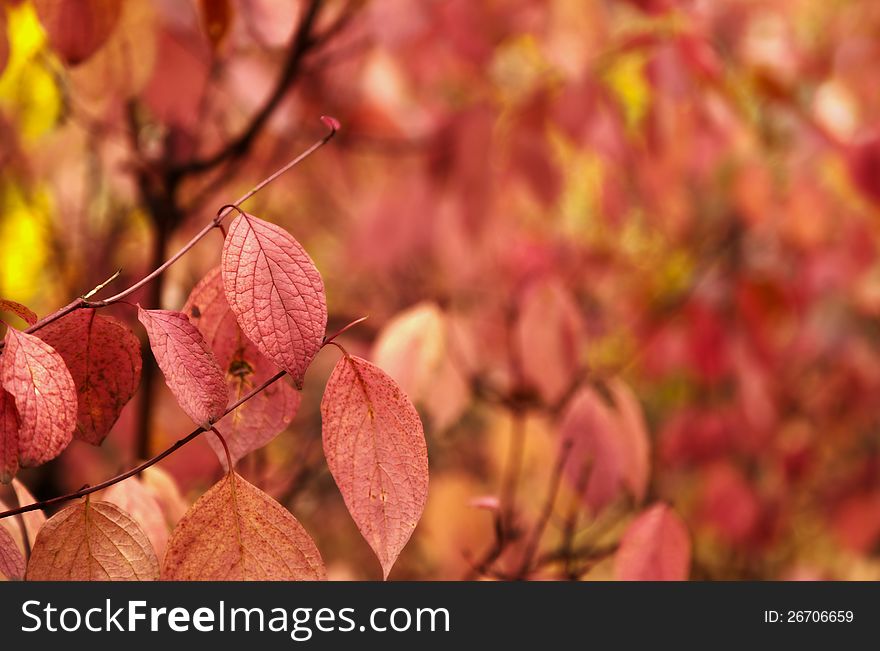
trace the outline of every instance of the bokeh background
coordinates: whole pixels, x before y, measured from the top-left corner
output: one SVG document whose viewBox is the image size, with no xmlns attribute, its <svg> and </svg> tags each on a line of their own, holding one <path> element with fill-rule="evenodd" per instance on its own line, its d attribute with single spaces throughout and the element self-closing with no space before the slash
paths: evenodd
<svg viewBox="0 0 880 651">
<path fill-rule="evenodd" d="M 665 501 L 684 519 L 694 546 L 690 576 L 696 579 L 880 579 L 880 73 L 880 4 L 872 0 L 396 0 L 2 1 L 0 11 L 0 294 L 45 315 L 122 269 L 111 288 L 128 286 L 174 252 L 216 212 L 324 134 L 319 115 L 334 115 L 344 126 L 333 142 L 248 202 L 247 211 L 288 228 L 310 253 L 326 281 L 331 331 L 365 314 L 370 318 L 340 338 L 350 351 L 376 360 L 399 380 L 421 410 L 428 440 L 432 479 L 426 513 L 391 578 L 607 578 L 620 531 L 645 505 Z M 324 349 L 308 373 L 301 410 L 287 431 L 240 463 L 241 473 L 286 504 L 314 536 L 333 578 L 377 579 L 380 568 L 344 508 L 322 456 L 318 404 L 338 351 Z M 100 449 L 76 441 L 55 461 L 20 476 L 41 499 L 99 481 L 170 445 L 192 427 L 147 359 L 142 388 Z M 131 301 L 179 310 L 193 285 L 219 261 L 221 237 L 212 235 Z M 207 443 L 197 440 L 162 463 L 158 480 L 183 508 L 222 474 Z M 144 337 L 129 306 L 108 309 Z M 559 445 L 569 435 L 577 442 L 565 457 Z"/>
</svg>

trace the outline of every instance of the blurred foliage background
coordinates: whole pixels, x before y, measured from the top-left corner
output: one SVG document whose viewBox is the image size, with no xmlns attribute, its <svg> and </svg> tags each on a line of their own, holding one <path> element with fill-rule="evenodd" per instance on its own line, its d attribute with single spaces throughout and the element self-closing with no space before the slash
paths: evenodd
<svg viewBox="0 0 880 651">
<path fill-rule="evenodd" d="M 331 331 L 364 314 L 370 318 L 341 339 L 351 351 L 372 358 L 395 375 L 421 409 L 428 438 L 432 480 L 426 514 L 391 578 L 604 578 L 621 529 L 645 502 L 666 501 L 684 518 L 694 543 L 691 577 L 713 579 L 880 578 L 880 263 L 880 3 L 869 0 L 327 0 L 83 1 L 72 11 L 61 1 L 3 1 L 0 19 L 0 294 L 46 315 L 122 269 L 118 287 L 128 286 L 167 258 L 214 214 L 324 133 L 318 115 L 335 115 L 344 127 L 332 144 L 248 202 L 247 211 L 288 228 L 313 256 L 327 284 Z M 337 352 L 324 350 L 307 376 L 301 410 L 289 429 L 241 463 L 241 473 L 288 505 L 315 538 L 333 578 L 377 578 L 379 568 L 345 510 L 321 455 L 318 403 Z M 57 460 L 21 476 L 39 498 L 98 481 L 171 444 L 192 427 L 148 362 L 140 391 L 100 449 L 75 441 Z M 179 310 L 193 285 L 220 260 L 220 236 L 208 238 L 131 301 Z M 219 477 L 221 469 L 206 442 L 197 440 L 161 464 L 188 502 Z M 562 429 L 584 440 L 573 449 L 557 492 L 553 485 Z M 588 419 L 564 422 L 577 395 L 597 400 Z M 130 307 L 109 309 L 142 336 Z M 535 532 L 539 551 L 519 569 Z M 650 451 L 629 449 L 644 438 Z"/>
</svg>

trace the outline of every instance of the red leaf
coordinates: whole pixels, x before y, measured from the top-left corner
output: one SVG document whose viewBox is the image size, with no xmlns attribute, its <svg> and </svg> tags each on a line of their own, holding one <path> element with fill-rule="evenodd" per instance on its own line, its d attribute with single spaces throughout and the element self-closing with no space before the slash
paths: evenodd
<svg viewBox="0 0 880 651">
<path fill-rule="evenodd" d="M 584 327 L 583 318 L 574 299 L 562 284 L 555 282 L 541 282 L 530 287 L 523 295 L 516 330 L 516 334 L 523 374 L 528 382 L 537 387 L 542 397 L 549 403 L 556 403 L 564 394 L 579 369 L 582 352 Z"/>
<path fill-rule="evenodd" d="M 227 389 L 223 374 L 200 332 L 183 313 L 165 310 L 145 310 L 138 306 L 138 318 L 146 329 L 154 356 L 179 404 L 195 423 L 206 429 L 224 415 L 227 402 Z"/>
<path fill-rule="evenodd" d="M 343 496 L 346 505 L 360 531 L 379 558 L 385 578 L 417 525 L 426 503 L 428 486 L 428 459 L 422 424 L 415 408 L 394 380 L 373 364 L 357 357 L 344 356 L 337 364 L 327 384 L 321 404 L 324 450 L 329 468 Z"/>
<path fill-rule="evenodd" d="M 678 515 L 666 504 L 656 504 L 642 513 L 629 525 L 624 534 L 614 560 L 614 571 L 616 580 L 651 581 L 679 581 L 688 579 L 691 555 L 691 544 L 687 528 Z"/>
<path fill-rule="evenodd" d="M 564 413 L 560 425 L 562 440 L 572 440 L 571 461 L 565 468 L 573 484 L 583 489 L 584 501 L 596 512 L 617 499 L 624 490 L 637 500 L 643 499 L 647 486 L 649 467 L 649 443 L 638 403 L 626 385 L 616 379 L 608 384 L 614 403 L 609 405 L 591 386 L 584 387 L 575 394 Z M 584 472 L 588 469 L 589 474 L 584 485 Z"/>
<path fill-rule="evenodd" d="M 20 466 L 26 467 L 39 465 L 56 457 L 70 442 L 76 423 L 76 389 L 70 373 L 61 357 L 52 347 L 35 336 L 9 328 L 6 335 L 6 346 L 0 359 L 0 385 L 13 396 L 19 417 L 19 428 L 17 434 L 18 461 Z M 10 419 L 7 414 L 7 428 Z"/>
<path fill-rule="evenodd" d="M 99 315 L 92 309 L 74 312 L 44 327 L 38 336 L 52 346 L 62 357 L 71 373 L 78 391 L 78 413 L 76 438 L 99 446 L 119 417 L 122 410 L 135 393 L 139 384 L 142 364 L 139 340 L 129 328 L 115 319 Z"/>
<path fill-rule="evenodd" d="M 5 528 L 0 527 L 0 579 L 13 580 L 18 580 L 24 577 L 25 569 L 25 561 L 18 546 L 13 538 Z"/>
<path fill-rule="evenodd" d="M 321 347 L 327 323 L 326 301 L 322 279 L 312 260 L 298 242 L 282 228 L 249 215 L 239 215 L 232 224 L 224 244 L 222 259 L 222 276 L 227 300 L 243 331 L 257 346 L 259 350 L 292 376 L 297 387 L 301 388 L 305 371 Z"/>
<path fill-rule="evenodd" d="M 120 16 L 122 4 L 120 0 L 35 0 L 34 4 L 40 20 L 47 32 L 51 46 L 68 64 L 75 65 L 86 60 L 103 45 L 110 35 Z"/>
<path fill-rule="evenodd" d="M 229 473 L 202 496 L 183 517 L 173 532 L 167 548 L 161 578 L 168 580 L 321 580 L 327 575 L 320 554 L 311 538 L 294 516 L 276 501 L 235 473 Z"/>
<path fill-rule="evenodd" d="M 33 325 L 38 319 L 37 315 L 31 310 L 22 304 L 6 299 L 0 298 L 0 311 L 10 312 L 18 316 L 29 325 Z"/>
<path fill-rule="evenodd" d="M 226 376 L 230 402 L 235 402 L 278 372 L 277 366 L 257 349 L 240 329 L 225 297 L 219 266 L 210 271 L 193 289 L 183 310 L 204 335 Z M 274 383 L 221 420 L 215 425 L 226 441 L 234 463 L 253 450 L 263 446 L 286 428 L 297 412 L 301 396 L 284 379 Z M 208 437 L 208 441 L 225 469 L 227 462 L 224 449 L 216 437 Z"/>
</svg>

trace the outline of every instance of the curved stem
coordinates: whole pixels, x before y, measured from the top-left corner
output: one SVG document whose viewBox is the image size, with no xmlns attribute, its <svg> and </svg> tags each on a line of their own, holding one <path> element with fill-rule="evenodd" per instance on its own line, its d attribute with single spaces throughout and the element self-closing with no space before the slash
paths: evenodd
<svg viewBox="0 0 880 651">
<path fill-rule="evenodd" d="M 162 452 L 132 469 L 93 486 L 87 486 L 77 491 L 67 494 L 13 509 L 0 513 L 0 519 L 40 509 L 73 499 L 84 497 L 138 474 L 160 461 L 199 436 L 206 430 L 202 428 L 197 428 Z M 228 414 L 285 375 L 286 371 L 280 371 L 237 401 L 226 409 L 224 416 Z"/>
</svg>

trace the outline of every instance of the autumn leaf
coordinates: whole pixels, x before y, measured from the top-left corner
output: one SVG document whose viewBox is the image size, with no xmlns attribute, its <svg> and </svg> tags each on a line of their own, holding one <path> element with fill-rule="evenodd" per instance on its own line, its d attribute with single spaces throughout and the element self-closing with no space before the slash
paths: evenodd
<svg viewBox="0 0 880 651">
<path fill-rule="evenodd" d="M 363 359 L 346 355 L 337 364 L 327 383 L 321 405 L 324 452 L 332 475 L 357 526 L 378 557 L 386 578 L 421 517 L 427 499 L 428 481 L 428 458 L 422 423 L 415 408 L 394 380 L 376 366 Z"/>
<path fill-rule="evenodd" d="M 627 527 L 614 558 L 614 572 L 616 580 L 655 581 L 681 581 L 688 579 L 691 556 L 691 542 L 686 526 L 678 515 L 666 504 L 656 504 L 643 512 Z"/>
<path fill-rule="evenodd" d="M 0 580 L 18 580 L 23 578 L 25 573 L 25 561 L 19 548 L 15 541 L 10 534 L 5 528 L 0 527 Z"/>
<path fill-rule="evenodd" d="M 110 35 L 120 16 L 122 4 L 121 0 L 33 0 L 41 22 L 47 31 L 52 48 L 70 65 L 75 65 L 86 60 L 103 45 Z"/>
<path fill-rule="evenodd" d="M 241 330 L 226 300 L 220 268 L 210 270 L 193 289 L 183 310 L 202 333 L 224 372 L 229 391 L 229 402 L 235 402 L 277 373 L 279 368 L 256 348 Z M 300 404 L 300 395 L 283 379 L 274 383 L 223 418 L 216 425 L 227 443 L 233 464 L 250 452 L 266 444 L 287 427 L 294 417 Z M 208 442 L 226 470 L 226 453 L 216 437 L 209 437 Z"/>
<path fill-rule="evenodd" d="M 135 520 L 115 505 L 105 502 L 87 500 L 62 510 L 49 519 L 38 533 L 27 568 L 27 581 L 57 581 L 62 580 L 85 581 L 156 580 L 160 577 L 158 560 L 148 538 Z"/>
<path fill-rule="evenodd" d="M 139 386 L 142 363 L 139 340 L 129 328 L 115 319 L 97 314 L 95 310 L 89 309 L 71 313 L 45 326 L 37 335 L 61 355 L 72 375 L 78 394 L 78 416 L 75 437 L 94 445 L 100 445 L 119 417 L 122 410 L 132 397 Z"/>
<path fill-rule="evenodd" d="M 22 304 L 6 299 L 0 298 L 0 312 L 9 312 L 15 314 L 29 325 L 33 325 L 38 319 L 36 314 L 31 310 Z"/>
<path fill-rule="evenodd" d="M 4 449 L 17 448 L 19 465 L 24 467 L 37 466 L 55 457 L 70 443 L 76 422 L 76 389 L 70 373 L 61 357 L 52 347 L 35 336 L 9 328 L 6 335 L 6 345 L 0 360 L 0 385 L 13 397 L 20 422 L 14 444 L 9 433 L 12 422 L 8 406 L 4 410 Z M 3 476 L 8 475 L 12 469 L 9 460 L 11 453 L 6 451 Z"/>
<path fill-rule="evenodd" d="M 0 528 L 4 528 L 12 536 L 22 555 L 27 555 L 35 542 L 36 534 L 46 520 L 43 510 L 37 509 L 31 511 L 0 519 Z M 17 501 L 9 504 L 0 500 L 0 512 L 20 506 L 28 506 L 35 502 L 34 498 L 23 484 L 16 479 L 12 479 L 12 487 Z"/>
<path fill-rule="evenodd" d="M 422 302 L 399 313 L 387 322 L 377 337 L 372 350 L 371 359 L 397 381 L 403 391 L 415 403 L 424 407 L 434 427 L 441 430 L 453 424 L 461 415 L 469 402 L 469 387 L 452 360 L 449 326 L 446 316 L 437 305 L 429 302 Z"/>
<path fill-rule="evenodd" d="M 594 511 L 599 511 L 625 493 L 640 502 L 644 497 L 649 477 L 649 441 L 638 403 L 627 386 L 621 380 L 614 380 L 607 386 L 613 400 L 609 404 L 592 386 L 584 386 L 573 397 L 563 413 L 559 427 L 562 441 L 572 441 L 570 461 L 566 466 L 566 472 L 573 485 L 582 491 L 583 500 Z"/>
<path fill-rule="evenodd" d="M 327 310 L 323 281 L 313 262 L 298 242 L 284 229 L 247 214 L 241 214 L 233 221 L 223 247 L 221 269 L 226 298 L 245 335 L 255 343 L 260 351 L 291 375 L 297 387 L 301 389 L 304 373 L 321 347 L 327 323 Z"/>
<path fill-rule="evenodd" d="M 174 529 L 166 551 L 162 574 L 164 580 L 322 580 L 326 575 L 322 559 L 311 538 L 296 518 L 280 504 L 232 471 L 227 474 L 195 503 Z"/>
<path fill-rule="evenodd" d="M 169 529 L 162 509 L 152 491 L 144 485 L 139 477 L 131 477 L 108 488 L 100 495 L 100 499 L 115 505 L 128 514 L 138 523 L 149 540 L 158 558 L 163 557 L 169 534 Z"/>
<path fill-rule="evenodd" d="M 543 281 L 530 286 L 522 296 L 516 328 L 516 337 L 523 374 L 528 382 L 537 388 L 541 396 L 550 404 L 557 402 L 564 394 L 575 377 L 581 365 L 584 326 L 579 307 L 570 293 L 560 282 Z"/>
<path fill-rule="evenodd" d="M 213 49 L 216 51 L 227 33 L 232 22 L 233 16 L 233 8 L 230 0 L 200 0 L 199 3 L 202 28 L 210 41 Z"/>
<path fill-rule="evenodd" d="M 227 388 L 221 369 L 198 329 L 180 312 L 164 310 L 144 310 L 138 306 L 138 317 L 147 331 L 152 351 L 169 387 L 182 408 L 196 424 L 207 429 L 224 415 L 227 403 Z"/>
</svg>

